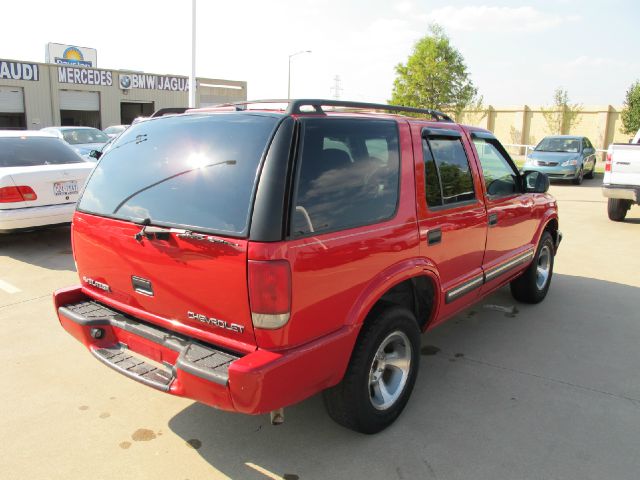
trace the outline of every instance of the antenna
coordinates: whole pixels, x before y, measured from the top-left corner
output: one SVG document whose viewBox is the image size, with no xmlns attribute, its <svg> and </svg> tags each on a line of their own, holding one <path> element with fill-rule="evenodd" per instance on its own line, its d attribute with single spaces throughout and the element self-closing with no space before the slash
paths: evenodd
<svg viewBox="0 0 640 480">
<path fill-rule="evenodd" d="M 340 97 L 342 90 L 341 84 L 341 80 L 339 75 L 336 75 L 333 80 L 334 80 L 334 86 L 329 89 L 333 92 L 333 98 L 337 100 L 341 98 Z"/>
</svg>

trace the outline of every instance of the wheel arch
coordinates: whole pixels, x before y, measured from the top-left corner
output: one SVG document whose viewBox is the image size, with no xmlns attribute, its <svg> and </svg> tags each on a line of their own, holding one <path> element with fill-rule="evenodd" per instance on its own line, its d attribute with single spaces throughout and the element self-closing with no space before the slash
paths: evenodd
<svg viewBox="0 0 640 480">
<path fill-rule="evenodd" d="M 425 329 L 437 315 L 439 309 L 440 283 L 438 272 L 433 262 L 424 258 L 419 258 L 399 263 L 381 272 L 363 289 L 363 293 L 354 304 L 348 316 L 347 324 L 356 325 L 361 328 L 376 311 L 388 305 L 398 305 L 406 307 L 415 315 L 421 330 Z"/>
</svg>

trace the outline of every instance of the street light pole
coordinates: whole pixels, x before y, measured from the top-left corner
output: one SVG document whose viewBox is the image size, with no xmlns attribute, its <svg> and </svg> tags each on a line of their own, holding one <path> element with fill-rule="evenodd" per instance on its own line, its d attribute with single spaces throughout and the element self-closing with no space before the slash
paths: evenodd
<svg viewBox="0 0 640 480">
<path fill-rule="evenodd" d="M 299 51 L 288 56 L 288 84 L 287 95 L 287 99 L 291 99 L 290 95 L 291 75 L 291 61 L 292 57 L 302 54 L 307 53 L 312 53 L 311 50 L 305 50 L 303 51 Z"/>
<path fill-rule="evenodd" d="M 189 81 L 189 108 L 196 108 L 196 0 L 192 0 L 192 46 L 191 73 Z"/>
</svg>

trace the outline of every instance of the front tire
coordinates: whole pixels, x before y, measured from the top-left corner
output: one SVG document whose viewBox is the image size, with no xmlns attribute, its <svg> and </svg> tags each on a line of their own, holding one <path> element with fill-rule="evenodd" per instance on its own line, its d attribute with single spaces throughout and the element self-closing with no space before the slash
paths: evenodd
<svg viewBox="0 0 640 480">
<path fill-rule="evenodd" d="M 572 181 L 573 184 L 577 185 L 581 185 L 583 181 L 584 176 L 584 172 L 583 167 L 581 167 L 576 177 Z"/>
<path fill-rule="evenodd" d="M 553 239 L 550 233 L 545 231 L 542 236 L 533 260 L 529 267 L 517 278 L 511 281 L 510 285 L 512 296 L 520 302 L 533 304 L 541 302 L 546 296 L 550 285 L 553 272 L 554 256 L 554 246 Z"/>
<path fill-rule="evenodd" d="M 613 221 L 622 221 L 626 218 L 626 214 L 630 207 L 632 202 L 630 200 L 610 198 L 608 200 L 607 210 L 609 219 Z"/>
<path fill-rule="evenodd" d="M 351 359 L 343 380 L 337 385 L 323 392 L 324 403 L 328 413 L 334 421 L 350 429 L 367 434 L 377 433 L 392 424 L 404 409 L 413 389 L 419 367 L 420 331 L 414 315 L 405 307 L 391 306 L 374 313 L 372 318 L 364 325 L 354 348 Z"/>
</svg>

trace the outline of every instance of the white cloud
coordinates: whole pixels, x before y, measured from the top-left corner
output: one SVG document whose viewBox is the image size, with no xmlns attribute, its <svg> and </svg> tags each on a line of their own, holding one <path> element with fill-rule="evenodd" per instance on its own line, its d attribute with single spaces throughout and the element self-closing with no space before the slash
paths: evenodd
<svg viewBox="0 0 640 480">
<path fill-rule="evenodd" d="M 484 6 L 471 6 L 457 7 L 449 6 L 435 9 L 424 16 L 424 20 L 437 23 L 452 30 L 473 31 L 479 31 L 496 30 L 500 32 L 527 31 L 539 31 L 556 27 L 568 22 L 575 22 L 581 20 L 578 15 L 562 16 L 541 11 L 529 6 L 517 7 Z"/>
<path fill-rule="evenodd" d="M 394 4 L 394 9 L 398 12 L 402 14 L 406 14 L 413 10 L 415 6 L 413 2 L 409 1 L 402 1 Z"/>
</svg>

